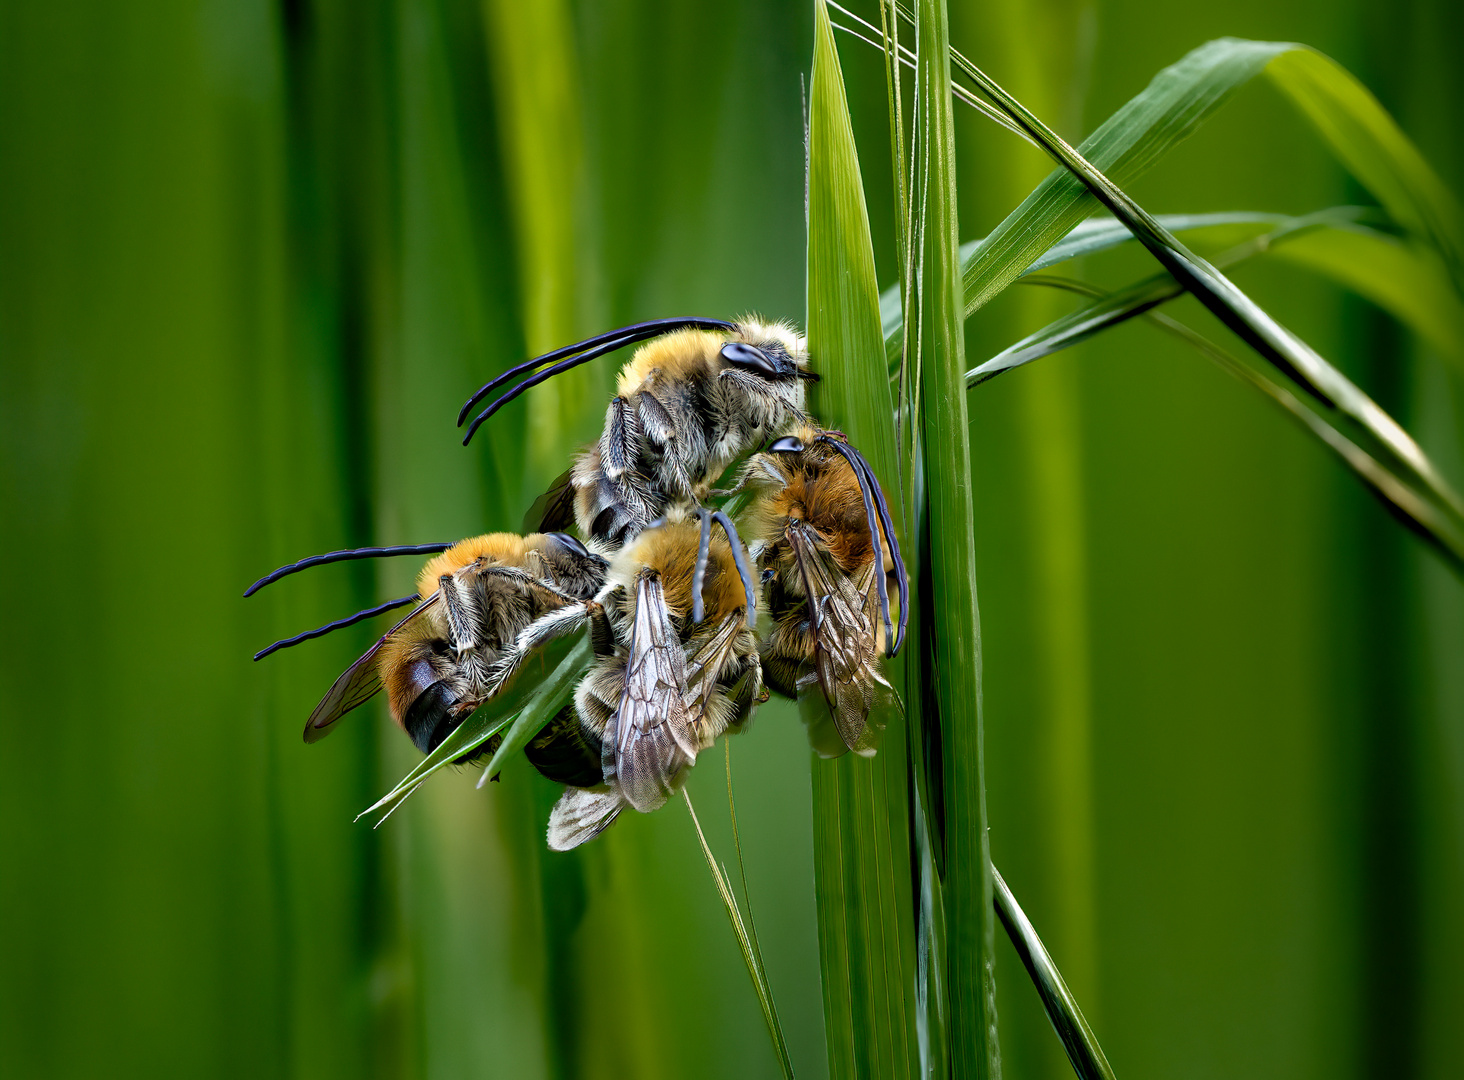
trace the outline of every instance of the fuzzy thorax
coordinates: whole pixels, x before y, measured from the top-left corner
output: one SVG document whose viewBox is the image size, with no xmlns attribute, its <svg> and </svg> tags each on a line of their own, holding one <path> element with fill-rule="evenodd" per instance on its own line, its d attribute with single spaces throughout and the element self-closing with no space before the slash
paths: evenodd
<svg viewBox="0 0 1464 1080">
<path fill-rule="evenodd" d="M 425 598 L 438 590 L 440 577 L 450 575 L 482 557 L 493 565 L 524 566 L 526 552 L 535 540 L 543 539 L 536 534 L 526 537 L 511 533 L 493 533 L 465 539 L 437 555 L 426 564 L 417 579 L 418 595 Z"/>
<path fill-rule="evenodd" d="M 659 574 L 669 615 L 688 624 L 693 606 L 692 585 L 700 537 L 700 524 L 696 519 L 674 514 L 666 524 L 643 532 L 617 556 L 611 567 L 609 579 L 622 587 L 627 605 L 634 605 L 636 579 L 646 569 Z M 703 588 L 706 624 L 716 625 L 728 615 L 746 607 L 746 595 L 727 540 L 720 527 L 713 525 Z M 633 613 L 627 610 L 626 615 L 633 619 Z"/>
</svg>

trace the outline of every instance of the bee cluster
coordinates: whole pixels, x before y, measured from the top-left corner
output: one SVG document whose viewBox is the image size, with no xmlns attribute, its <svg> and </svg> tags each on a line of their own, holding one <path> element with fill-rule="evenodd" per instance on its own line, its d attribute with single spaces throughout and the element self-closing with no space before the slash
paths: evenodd
<svg viewBox="0 0 1464 1080">
<path fill-rule="evenodd" d="M 804 339 L 791 326 L 748 318 L 736 323 L 707 319 L 664 319 L 615 330 L 515 366 L 479 390 L 464 406 L 457 422 L 497 390 L 503 392 L 471 422 L 463 442 L 508 401 L 556 374 L 631 344 L 643 343 L 621 371 L 600 439 L 578 452 L 569 471 L 535 505 L 530 534 L 493 533 L 452 543 L 349 550 L 302 560 L 260 579 L 244 595 L 303 568 L 346 559 L 432 553 L 412 594 L 272 645 L 255 658 L 409 603 L 414 608 L 338 678 L 306 722 L 306 742 L 324 737 L 341 717 L 385 688 L 391 716 L 424 754 L 433 752 L 468 715 L 498 694 L 551 640 L 588 631 L 594 658 L 568 703 L 524 750 L 537 771 L 567 787 L 548 820 L 548 846 L 565 851 L 595 837 L 627 806 L 646 813 L 665 804 L 701 753 L 725 733 L 740 731 L 770 691 L 819 703 L 835 736 L 811 734 L 819 753 L 873 753 L 884 711 L 897 701 L 881 670 L 881 655 L 896 655 L 903 638 L 908 585 L 887 505 L 871 468 L 841 434 L 821 428 L 805 408 L 805 384 L 813 379 Z M 740 460 L 730 488 L 713 487 Z M 891 591 L 897 594 L 898 623 L 891 621 Z M 497 737 L 472 754 L 492 753 Z"/>
</svg>

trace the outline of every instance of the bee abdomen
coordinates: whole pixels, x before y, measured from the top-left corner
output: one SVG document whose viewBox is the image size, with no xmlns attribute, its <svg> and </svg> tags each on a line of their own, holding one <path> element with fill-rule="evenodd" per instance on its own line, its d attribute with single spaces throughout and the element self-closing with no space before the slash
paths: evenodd
<svg viewBox="0 0 1464 1080">
<path fill-rule="evenodd" d="M 573 704 L 562 709 L 525 748 L 525 755 L 538 771 L 550 780 L 576 787 L 591 787 L 603 783 L 601 759 L 602 747 L 600 740 L 581 723 Z"/>
</svg>

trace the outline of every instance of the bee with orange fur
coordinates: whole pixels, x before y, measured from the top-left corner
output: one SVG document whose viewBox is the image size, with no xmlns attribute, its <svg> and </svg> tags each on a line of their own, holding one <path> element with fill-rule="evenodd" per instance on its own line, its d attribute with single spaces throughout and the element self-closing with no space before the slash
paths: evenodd
<svg viewBox="0 0 1464 1080">
<path fill-rule="evenodd" d="M 881 652 L 894 656 L 902 643 L 908 604 L 908 583 L 884 497 L 866 461 L 839 435 L 805 426 L 799 433 L 774 441 L 767 450 L 752 457 L 743 470 L 737 488 L 751 488 L 755 497 L 741 518 L 764 581 L 773 625 L 761 653 L 767 686 L 794 699 L 817 682 L 842 745 L 816 745 L 821 752 L 873 753 L 886 711 L 898 702 L 880 667 Z M 898 631 L 890 622 L 888 596 L 891 583 L 900 593 Z"/>
<path fill-rule="evenodd" d="M 604 583 L 608 563 L 570 535 L 495 533 L 448 545 L 363 549 L 315 557 L 274 572 L 250 588 L 248 596 L 262 586 L 311 565 L 356 558 L 438 551 L 420 572 L 415 594 L 263 649 L 257 658 L 396 606 L 417 602 L 415 608 L 343 673 L 313 711 L 305 727 L 305 741 L 314 742 L 328 734 L 340 718 L 385 688 L 391 716 L 424 754 L 432 752 L 487 695 L 487 677 L 508 644 L 539 617 L 594 596 Z"/>
</svg>

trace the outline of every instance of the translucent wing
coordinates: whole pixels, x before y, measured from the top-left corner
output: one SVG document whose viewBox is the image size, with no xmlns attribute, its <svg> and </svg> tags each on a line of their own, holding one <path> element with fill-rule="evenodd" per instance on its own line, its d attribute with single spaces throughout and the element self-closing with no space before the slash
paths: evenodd
<svg viewBox="0 0 1464 1080">
<path fill-rule="evenodd" d="M 547 843 L 550 850 L 561 851 L 570 850 L 594 838 L 614 821 L 625 804 L 621 796 L 613 791 L 597 791 L 568 787 L 551 812 L 547 829 Z"/>
<path fill-rule="evenodd" d="M 378 652 L 389 637 L 426 612 L 438 601 L 440 594 L 434 593 L 395 625 L 343 673 L 332 685 L 310 716 L 304 730 L 304 742 L 312 743 L 325 737 L 340 718 L 350 711 L 363 704 L 380 691 L 381 687 L 376 661 Z"/>
<path fill-rule="evenodd" d="M 870 721 L 894 696 L 882 674 L 876 626 L 871 600 L 874 568 L 872 562 L 855 580 L 842 572 L 817 542 L 812 530 L 797 528 L 787 531 L 807 596 L 809 624 L 814 640 L 814 671 L 842 741 L 853 751 L 869 754 L 878 731 Z"/>
<path fill-rule="evenodd" d="M 575 525 L 574 510 L 574 499 L 575 493 L 572 483 L 572 468 L 555 479 L 548 489 L 536 499 L 523 519 L 523 533 L 552 532 L 565 531 Z"/>
<path fill-rule="evenodd" d="M 606 780 L 614 779 L 627 802 L 642 813 L 662 806 L 673 790 L 673 781 L 681 770 L 695 761 L 697 746 L 690 727 L 690 714 L 685 703 L 687 693 L 684 651 L 669 617 L 660 580 L 654 574 L 643 574 L 637 582 L 635 612 L 622 697 L 607 729 L 605 772 Z"/>
<path fill-rule="evenodd" d="M 733 654 L 737 637 L 743 626 L 742 611 L 733 611 L 709 634 L 695 639 L 688 644 L 685 666 L 687 692 L 685 698 L 689 722 L 698 750 L 707 748 L 721 732 L 708 724 L 713 695 L 718 691 L 720 680 Z"/>
</svg>

